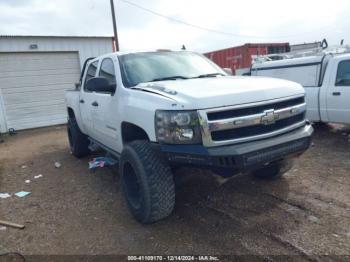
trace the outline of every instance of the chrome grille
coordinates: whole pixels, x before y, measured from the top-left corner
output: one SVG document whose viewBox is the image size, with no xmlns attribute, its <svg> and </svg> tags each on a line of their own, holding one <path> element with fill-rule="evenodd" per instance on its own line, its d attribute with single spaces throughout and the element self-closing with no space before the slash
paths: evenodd
<svg viewBox="0 0 350 262">
<path fill-rule="evenodd" d="M 249 104 L 242 106 L 228 107 L 204 110 L 199 110 L 199 115 L 201 119 L 202 127 L 203 144 L 206 146 L 214 146 L 237 143 L 250 141 L 265 138 L 284 133 L 305 125 L 305 116 L 306 106 L 304 96 L 303 96 L 267 101 L 253 104 Z"/>
<path fill-rule="evenodd" d="M 271 109 L 271 104 L 264 104 L 258 106 L 239 108 L 241 109 L 236 109 L 220 111 L 212 112 L 208 112 L 208 121 L 217 120 L 231 118 L 235 117 L 251 115 L 259 113 L 265 110 Z M 274 110 L 276 110 L 286 108 L 292 106 L 303 104 L 305 101 L 304 97 L 299 97 L 295 98 L 273 103 L 274 104 Z"/>
</svg>

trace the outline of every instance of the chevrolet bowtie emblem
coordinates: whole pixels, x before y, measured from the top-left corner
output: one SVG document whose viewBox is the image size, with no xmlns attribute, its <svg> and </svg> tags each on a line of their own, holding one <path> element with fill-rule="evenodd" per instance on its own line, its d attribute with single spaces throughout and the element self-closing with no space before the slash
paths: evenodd
<svg viewBox="0 0 350 262">
<path fill-rule="evenodd" d="M 266 110 L 265 109 L 264 114 L 261 118 L 261 124 L 267 125 L 274 124 L 279 117 L 279 115 L 272 109 L 270 110 Z"/>
</svg>

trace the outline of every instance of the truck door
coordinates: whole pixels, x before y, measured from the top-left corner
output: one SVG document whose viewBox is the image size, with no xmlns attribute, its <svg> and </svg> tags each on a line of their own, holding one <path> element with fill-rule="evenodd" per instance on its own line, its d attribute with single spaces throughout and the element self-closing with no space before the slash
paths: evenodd
<svg viewBox="0 0 350 262">
<path fill-rule="evenodd" d="M 344 59 L 340 58 L 334 58 L 334 64 L 327 91 L 327 113 L 329 122 L 350 123 L 350 59 Z"/>
<path fill-rule="evenodd" d="M 82 88 L 79 101 L 80 107 L 81 116 L 83 121 L 82 121 L 87 132 L 89 136 L 94 138 L 93 127 L 93 123 L 92 119 L 94 115 L 96 113 L 93 109 L 92 105 L 94 97 L 94 93 L 87 91 L 85 87 L 88 80 L 96 76 L 99 61 L 95 60 L 90 63 L 87 69 L 85 76 L 83 80 Z"/>
<path fill-rule="evenodd" d="M 109 85 L 114 87 L 114 92 L 110 93 L 100 93 L 96 92 L 94 101 L 97 105 L 95 106 L 96 114 L 93 118 L 94 132 L 96 133 L 98 141 L 116 152 L 117 150 L 116 146 L 118 142 L 118 129 L 117 125 L 118 121 L 118 113 L 116 109 L 117 102 L 116 91 L 116 76 L 115 65 L 114 61 L 110 58 L 104 58 L 101 62 L 100 68 L 98 73 L 98 77 L 102 77 L 107 79 Z"/>
</svg>

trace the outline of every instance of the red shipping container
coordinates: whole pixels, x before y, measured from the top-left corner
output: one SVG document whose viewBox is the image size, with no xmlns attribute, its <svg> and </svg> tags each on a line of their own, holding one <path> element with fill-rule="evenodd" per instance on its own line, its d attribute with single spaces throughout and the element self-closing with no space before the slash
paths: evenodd
<svg viewBox="0 0 350 262">
<path fill-rule="evenodd" d="M 250 68 L 252 63 L 252 56 L 261 55 L 280 53 L 289 52 L 290 48 L 289 43 L 248 43 L 241 46 L 233 47 L 206 53 L 204 55 L 213 61 L 218 65 L 223 68 L 231 68 L 234 75 L 236 71 L 238 69 Z"/>
</svg>

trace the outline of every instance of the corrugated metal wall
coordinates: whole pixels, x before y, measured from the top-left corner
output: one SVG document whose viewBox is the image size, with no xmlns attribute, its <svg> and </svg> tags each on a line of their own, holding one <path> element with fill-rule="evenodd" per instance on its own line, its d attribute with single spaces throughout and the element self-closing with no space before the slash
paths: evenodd
<svg viewBox="0 0 350 262">
<path fill-rule="evenodd" d="M 66 123 L 67 118 L 64 97 L 65 90 L 72 88 L 79 78 L 80 72 L 78 54 L 77 52 L 41 52 L 31 53 L 28 52 L 24 53 L 0 53 L 0 86 L 2 93 L 3 105 L 6 118 L 6 129 L 12 128 L 16 130 Z"/>
<path fill-rule="evenodd" d="M 64 102 L 64 90 L 74 87 L 74 83 L 78 81 L 80 70 L 85 60 L 89 57 L 94 57 L 108 53 L 113 52 L 113 46 L 112 37 L 61 37 L 9 36 L 0 36 L 0 132 L 6 132 L 8 128 L 22 129 L 42 126 L 56 124 L 65 122 L 65 116 L 66 112 Z"/>
<path fill-rule="evenodd" d="M 108 53 L 113 52 L 112 37 L 51 37 L 21 36 L 0 36 L 0 52 L 52 52 L 77 51 L 79 54 L 81 68 L 86 58 L 91 57 L 95 57 L 104 54 Z M 37 45 L 37 49 L 31 49 L 32 45 Z"/>
</svg>

